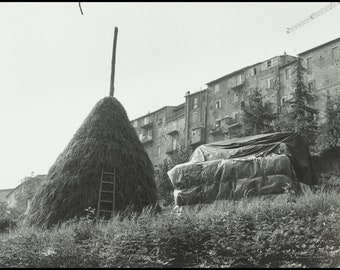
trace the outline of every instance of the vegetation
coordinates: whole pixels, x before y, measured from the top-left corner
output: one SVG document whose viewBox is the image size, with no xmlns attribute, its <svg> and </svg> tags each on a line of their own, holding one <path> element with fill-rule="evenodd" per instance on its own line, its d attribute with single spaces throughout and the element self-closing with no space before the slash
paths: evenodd
<svg viewBox="0 0 340 270">
<path fill-rule="evenodd" d="M 11 229 L 15 227 L 16 227 L 18 220 L 19 216 L 19 212 L 13 209 L 9 208 L 7 203 L 3 202 L 0 202 L 0 233 L 8 232 Z"/>
<path fill-rule="evenodd" d="M 293 95 L 291 99 L 287 100 L 287 105 L 290 105 L 286 114 L 277 121 L 276 128 L 277 131 L 294 131 L 302 135 L 306 142 L 309 147 L 313 147 L 316 139 L 318 126 L 317 121 L 315 116 L 319 112 L 310 105 L 313 101 L 315 97 L 309 88 L 306 87 L 303 80 L 306 70 L 302 65 L 300 57 L 296 62 L 294 71 L 293 72 L 293 84 L 294 90 Z"/>
<path fill-rule="evenodd" d="M 336 147 L 339 142 L 340 130 L 340 93 L 334 96 L 330 96 L 328 93 L 327 98 L 325 112 L 325 122 L 320 125 L 314 149 L 315 152 L 319 154 L 326 150 L 326 151 L 335 147 Z"/>
<path fill-rule="evenodd" d="M 54 227 L 48 230 L 32 227 L 20 227 L 2 235 L 0 242 L 0 266 L 5 267 L 248 267 L 336 267 L 340 265 L 340 195 L 334 192 L 319 191 L 298 197 L 293 196 L 289 193 L 273 197 L 246 199 L 239 201 L 234 205 L 226 200 L 209 205 L 184 209 L 180 215 L 164 212 L 155 216 L 146 209 L 140 216 L 132 216 L 122 219 L 118 216 L 108 221 L 94 222 L 88 217 L 70 220 L 58 228 Z"/>
<path fill-rule="evenodd" d="M 243 135 L 246 136 L 259 134 L 273 131 L 273 126 L 272 128 L 271 122 L 275 119 L 275 115 L 272 113 L 269 102 L 263 102 L 263 98 L 261 93 L 257 89 L 251 94 L 249 96 L 249 104 L 247 107 L 244 102 L 241 105 L 242 114 L 241 119 L 243 127 Z"/>
<path fill-rule="evenodd" d="M 167 173 L 171 169 L 178 164 L 184 163 L 189 161 L 192 150 L 188 147 L 182 146 L 172 154 L 169 159 L 165 159 L 162 163 L 157 165 L 157 168 L 155 172 L 156 177 L 156 182 L 158 186 L 158 197 L 160 201 L 163 206 L 168 206 L 174 202 L 174 197 L 173 193 L 174 189 L 169 177 Z"/>
<path fill-rule="evenodd" d="M 32 176 L 28 176 L 23 179 L 22 178 L 20 189 L 17 189 L 15 193 L 15 199 L 16 201 L 15 210 L 22 214 L 23 213 L 27 210 L 28 201 L 31 200 L 34 196 L 37 190 L 42 183 L 42 182 L 45 178 L 45 176 L 43 175 L 38 175 L 34 177 Z"/>
</svg>

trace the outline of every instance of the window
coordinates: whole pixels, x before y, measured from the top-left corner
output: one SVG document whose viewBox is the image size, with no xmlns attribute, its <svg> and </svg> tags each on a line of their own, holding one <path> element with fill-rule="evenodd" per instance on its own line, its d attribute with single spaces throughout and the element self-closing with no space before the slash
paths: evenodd
<svg viewBox="0 0 340 270">
<path fill-rule="evenodd" d="M 237 112 L 236 111 L 233 115 L 236 122 L 238 122 L 239 118 L 239 113 Z"/>
<path fill-rule="evenodd" d="M 216 109 L 220 109 L 221 107 L 221 99 L 219 99 L 215 101 L 215 107 Z"/>
<path fill-rule="evenodd" d="M 145 117 L 144 119 L 144 123 L 145 125 L 149 123 L 149 117 Z"/>
<path fill-rule="evenodd" d="M 312 57 L 308 57 L 307 60 L 307 72 L 310 73 L 312 72 Z"/>
<path fill-rule="evenodd" d="M 290 68 L 286 68 L 285 71 L 285 79 L 287 80 L 291 78 L 291 69 Z"/>
<path fill-rule="evenodd" d="M 314 90 L 314 82 L 309 82 L 308 85 L 309 92 L 310 91 Z"/>
<path fill-rule="evenodd" d="M 252 70 L 252 74 L 254 77 L 257 73 L 257 72 L 256 68 L 253 68 Z"/>
<path fill-rule="evenodd" d="M 233 87 L 234 86 L 233 83 L 234 81 L 232 79 L 228 79 L 227 84 L 228 87 Z"/>
<path fill-rule="evenodd" d="M 271 67 L 272 66 L 272 62 L 271 59 L 267 61 L 267 68 Z"/>
<path fill-rule="evenodd" d="M 194 101 L 193 109 L 196 109 L 198 106 L 198 98 L 196 97 L 195 96 Z"/>
<path fill-rule="evenodd" d="M 273 78 L 269 78 L 268 80 L 267 78 L 267 88 L 270 88 L 274 86 L 274 82 Z"/>
<path fill-rule="evenodd" d="M 281 105 L 284 105 L 286 101 L 286 98 L 288 97 L 285 96 L 281 98 Z"/>
<path fill-rule="evenodd" d="M 240 85 L 242 81 L 242 75 L 241 74 L 237 76 L 236 77 L 236 85 Z"/>
<path fill-rule="evenodd" d="M 136 128 L 138 127 L 138 121 L 137 120 L 133 122 L 133 127 Z"/>
<path fill-rule="evenodd" d="M 147 134 L 149 138 L 152 138 L 152 129 L 149 129 Z"/>
<path fill-rule="evenodd" d="M 199 111 L 193 111 L 191 116 L 192 120 L 192 122 L 197 122 L 198 120 L 198 115 L 199 117 L 198 112 Z"/>
<path fill-rule="evenodd" d="M 238 100 L 238 94 L 236 93 L 234 93 L 234 98 L 233 102 L 237 102 Z"/>
<path fill-rule="evenodd" d="M 337 59 L 338 57 L 338 47 L 333 47 L 331 50 L 332 57 L 333 59 Z"/>
<path fill-rule="evenodd" d="M 158 146 L 157 149 L 157 156 L 160 156 L 161 150 L 161 146 Z"/>
<path fill-rule="evenodd" d="M 219 84 L 216 84 L 215 87 L 215 92 L 219 91 Z"/>
<path fill-rule="evenodd" d="M 278 60 L 279 59 L 276 58 L 272 59 L 272 61 L 271 66 L 275 66 L 278 65 Z"/>
<path fill-rule="evenodd" d="M 177 149 L 177 138 L 173 138 L 172 141 L 172 149 L 175 150 Z"/>
</svg>

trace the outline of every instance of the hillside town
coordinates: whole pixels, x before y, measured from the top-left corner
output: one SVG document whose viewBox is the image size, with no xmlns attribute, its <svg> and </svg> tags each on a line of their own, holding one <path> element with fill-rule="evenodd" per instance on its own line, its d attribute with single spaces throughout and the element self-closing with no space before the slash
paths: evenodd
<svg viewBox="0 0 340 270">
<path fill-rule="evenodd" d="M 185 94 L 185 102 L 176 106 L 166 106 L 130 121 L 152 162 L 156 166 L 161 163 L 183 146 L 193 150 L 203 144 L 221 141 L 242 136 L 243 130 L 241 115 L 241 104 L 248 104 L 248 97 L 255 91 L 259 91 L 263 97 L 263 103 L 268 102 L 274 115 L 284 116 L 289 110 L 289 101 L 292 97 L 294 91 L 293 87 L 294 71 L 297 60 L 301 58 L 307 74 L 303 77 L 304 83 L 317 98 L 311 104 L 319 113 L 314 116 L 321 124 L 324 120 L 324 111 L 327 98 L 335 95 L 340 90 L 340 37 L 300 53 L 296 56 L 289 55 L 285 52 L 281 55 L 273 57 L 237 70 L 207 83 L 207 88 L 192 93 L 188 90 Z M 18 203 L 18 198 L 23 185 L 21 184 L 13 189 L 0 190 L 1 201 L 6 202 L 13 207 Z M 26 204 L 30 205 L 30 197 Z"/>
<path fill-rule="evenodd" d="M 229 3 L 182 4 L 164 3 L 154 4 L 90 3 L 83 5 L 80 3 L 0 4 L 1 31 L 9 34 L 1 42 L 0 59 L 3 77 L 0 81 L 6 90 L 2 98 L 11 104 L 2 103 L 4 135 L 1 155 L 6 165 L 0 191 L 0 268 L 131 268 L 340 268 L 340 38 L 338 29 L 331 35 L 324 35 L 325 23 L 312 33 L 306 29 L 305 36 L 290 35 L 290 40 L 277 30 L 313 9 L 312 4 L 270 3 L 243 4 Z M 287 35 L 337 6 L 340 2 L 331 2 L 286 29 Z M 111 53 L 110 84 L 104 78 Z M 340 17 L 328 12 L 328 24 Z M 112 47 L 106 46 L 110 39 L 113 30 Z M 66 16 L 61 21 L 58 10 Z M 207 13 L 215 15 L 205 20 Z M 205 87 L 192 87 L 204 83 Z"/>
<path fill-rule="evenodd" d="M 174 106 L 165 106 L 157 110 L 132 120 L 131 123 L 135 129 L 149 156 L 154 164 L 162 163 L 164 159 L 169 158 L 174 151 L 182 146 L 189 147 L 193 149 L 202 144 L 220 141 L 237 137 L 242 136 L 241 103 L 247 104 L 249 96 L 257 89 L 263 96 L 263 103 L 270 103 L 273 114 L 284 116 L 289 108 L 288 100 L 292 98 L 293 92 L 293 75 L 297 59 L 301 58 L 303 65 L 306 69 L 306 74 L 303 78 L 303 83 L 317 97 L 310 105 L 320 112 L 314 116 L 320 124 L 324 119 L 324 112 L 327 96 L 333 96 L 340 91 L 340 37 L 302 52 L 295 56 L 284 53 L 234 71 L 224 76 L 206 83 L 206 89 L 194 92 L 186 91 L 184 103 Z"/>
</svg>

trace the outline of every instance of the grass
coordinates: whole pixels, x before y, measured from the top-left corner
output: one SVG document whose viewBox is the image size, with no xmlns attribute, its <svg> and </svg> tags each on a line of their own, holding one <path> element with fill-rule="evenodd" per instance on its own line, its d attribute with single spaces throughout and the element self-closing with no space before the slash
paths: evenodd
<svg viewBox="0 0 340 270">
<path fill-rule="evenodd" d="M 95 223 L 89 218 L 68 221 L 59 227 L 43 230 L 38 228 L 20 226 L 1 236 L 0 243 L 0 267 L 7 267 L 248 267 L 335 267 L 340 265 L 340 194 L 334 191 L 326 192 L 322 190 L 298 197 L 288 194 L 273 197 L 246 199 L 236 202 L 221 201 L 210 205 L 197 206 L 184 208 L 181 213 L 171 213 L 171 207 L 156 215 L 146 208 L 142 214 L 123 218 L 117 216 L 108 221 L 102 221 Z"/>
</svg>

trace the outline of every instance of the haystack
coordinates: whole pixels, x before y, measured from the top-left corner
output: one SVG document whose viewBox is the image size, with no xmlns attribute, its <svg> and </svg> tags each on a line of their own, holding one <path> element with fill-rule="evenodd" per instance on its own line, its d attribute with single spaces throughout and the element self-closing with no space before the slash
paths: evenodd
<svg viewBox="0 0 340 270">
<path fill-rule="evenodd" d="M 155 205 L 157 201 L 156 188 L 153 171 L 153 166 L 147 154 L 139 140 L 133 127 L 131 126 L 125 110 L 121 104 L 116 98 L 110 96 L 104 98 L 97 103 L 64 150 L 51 167 L 47 175 L 47 180 L 37 193 L 33 201 L 27 217 L 28 224 L 48 227 L 85 214 L 87 207 L 97 208 L 97 203 L 100 184 L 100 178 L 102 167 L 106 171 L 116 173 L 116 211 L 122 211 L 128 208 L 134 211 L 141 211 L 144 207 Z"/>
</svg>

